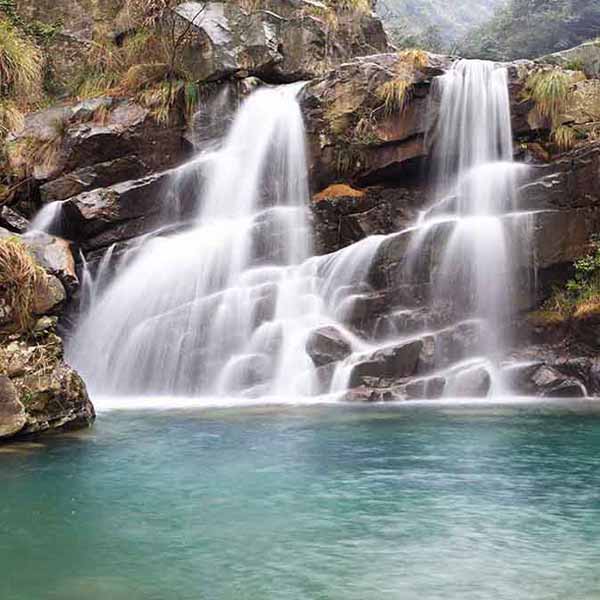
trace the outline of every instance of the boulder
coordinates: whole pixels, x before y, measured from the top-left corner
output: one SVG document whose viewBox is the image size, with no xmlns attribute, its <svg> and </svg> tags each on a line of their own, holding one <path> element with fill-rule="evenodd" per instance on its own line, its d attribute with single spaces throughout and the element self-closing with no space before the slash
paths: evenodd
<svg viewBox="0 0 600 600">
<path fill-rule="evenodd" d="M 64 233 L 68 238 L 79 242 L 87 249 L 102 247 L 147 233 L 158 226 L 171 209 L 177 212 L 180 208 L 169 202 L 173 197 L 168 194 L 168 188 L 171 172 L 168 171 L 136 180 L 123 182 L 106 188 L 101 188 L 80 194 L 65 201 L 63 205 L 63 221 Z"/>
<path fill-rule="evenodd" d="M 446 386 L 446 380 L 444 377 L 436 376 L 412 381 L 404 386 L 403 391 L 407 400 L 428 400 L 441 398 L 444 394 L 444 390 Z"/>
<path fill-rule="evenodd" d="M 557 367 L 550 364 L 531 363 L 511 369 L 509 383 L 513 392 L 518 394 L 547 397 L 582 397 L 587 395 L 586 389 L 582 382 L 572 375 L 561 372 Z"/>
<path fill-rule="evenodd" d="M 40 193 L 42 202 L 46 203 L 68 199 L 84 192 L 111 185 L 143 176 L 148 169 L 144 163 L 136 156 L 127 156 L 81 168 L 73 171 L 40 186 Z"/>
<path fill-rule="evenodd" d="M 16 388 L 8 377 L 4 375 L 0 375 L 0 441 L 4 438 L 11 437 L 18 433 L 23 429 L 27 422 L 26 412 L 22 403 L 20 402 Z"/>
<path fill-rule="evenodd" d="M 40 265 L 50 273 L 57 277 L 69 293 L 72 293 L 79 285 L 75 264 L 70 243 L 66 240 L 42 232 L 32 231 L 24 235 L 22 239 Z M 0 230 L 0 237 L 6 234 Z"/>
<path fill-rule="evenodd" d="M 310 2 L 267 0 L 258 8 L 245 7 L 239 3 L 227 2 L 184 2 L 175 7 L 179 32 L 187 32 L 191 43 L 184 48 L 183 58 L 186 69 L 198 80 L 219 80 L 227 77 L 255 75 L 269 82 L 289 82 L 309 79 L 323 73 L 326 69 L 358 55 L 388 50 L 388 43 L 381 23 L 374 15 L 340 11 L 334 12 L 320 3 Z M 327 15 L 335 17 L 336 27 L 328 20 Z"/>
<path fill-rule="evenodd" d="M 8 206 L 2 206 L 0 210 L 0 227 L 4 228 L 12 232 L 21 234 L 26 232 L 29 226 L 29 221 L 18 212 Z"/>
<path fill-rule="evenodd" d="M 555 65 L 567 69 L 584 71 L 587 77 L 594 78 L 600 78 L 600 44 L 596 41 L 591 41 L 569 49 L 544 56 L 536 60 L 537 63 Z"/>
<path fill-rule="evenodd" d="M 349 387 L 353 388 L 366 384 L 377 384 L 384 380 L 397 380 L 412 376 L 416 372 L 423 345 L 422 340 L 413 340 L 384 348 L 369 355 L 355 365 L 351 374 Z"/>
<path fill-rule="evenodd" d="M 67 296 L 64 287 L 59 279 L 53 275 L 49 274 L 36 285 L 33 306 L 33 312 L 37 315 L 45 315 L 56 311 L 59 306 L 66 300 Z"/>
<path fill-rule="evenodd" d="M 462 370 L 455 374 L 449 382 L 446 393 L 449 396 L 455 397 L 482 398 L 488 395 L 491 385 L 491 378 L 487 369 L 483 367 L 480 366 Z"/>
<path fill-rule="evenodd" d="M 322 367 L 331 363 L 343 360 L 351 354 L 352 350 L 350 343 L 336 327 L 330 326 L 322 327 L 312 332 L 309 336 L 306 345 L 306 350 L 311 359 L 316 367 Z"/>
<path fill-rule="evenodd" d="M 78 171 L 74 178 L 81 177 L 83 168 L 97 165 L 100 172 L 95 178 L 104 182 L 111 178 L 105 163 L 129 156 L 128 169 L 137 161 L 144 173 L 171 167 L 181 161 L 188 154 L 181 137 L 182 132 L 176 127 L 164 127 L 155 121 L 150 111 L 131 100 L 102 97 L 77 103 L 71 103 L 28 114 L 22 130 L 7 139 L 7 155 L 12 170 L 17 173 L 30 173 L 33 179 L 41 183 L 58 178 L 73 171 Z M 50 196 L 54 193 L 60 196 L 68 192 L 69 180 L 63 180 L 55 185 L 55 192 L 49 191 Z M 116 178 L 123 177 L 124 162 L 116 171 Z"/>
<path fill-rule="evenodd" d="M 333 184 L 312 197 L 310 206 L 313 217 L 316 253 L 323 254 L 333 252 L 356 242 L 370 235 L 389 234 L 404 229 L 415 219 L 418 210 L 427 203 L 424 187 L 415 186 L 403 188 L 369 187 L 357 190 L 346 184 Z"/>
<path fill-rule="evenodd" d="M 433 77 L 441 75 L 451 63 L 451 58 L 430 54 L 414 54 L 404 52 L 373 55 L 355 59 L 310 82 L 303 91 L 302 98 L 312 159 L 311 169 L 313 181 L 320 189 L 343 178 L 352 183 L 378 182 L 414 174 L 418 171 L 415 161 L 427 155 L 424 139 L 429 116 L 427 99 Z M 405 104 L 401 110 L 388 110 L 385 106 L 384 85 L 401 80 L 407 87 Z"/>
</svg>

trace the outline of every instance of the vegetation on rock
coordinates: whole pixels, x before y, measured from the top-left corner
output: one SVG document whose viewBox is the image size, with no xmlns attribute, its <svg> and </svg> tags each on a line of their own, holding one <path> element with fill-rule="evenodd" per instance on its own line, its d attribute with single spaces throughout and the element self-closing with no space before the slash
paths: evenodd
<svg viewBox="0 0 600 600">
<path fill-rule="evenodd" d="M 21 126 L 23 118 L 23 111 L 32 106 L 41 96 L 43 73 L 43 58 L 40 50 L 33 40 L 19 30 L 9 19 L 2 17 L 0 12 L 0 142 L 8 132 Z"/>
<path fill-rule="evenodd" d="M 580 317 L 591 312 L 600 312 L 600 235 L 594 235 L 590 242 L 590 252 L 574 262 L 574 276 L 566 284 L 564 288 L 556 288 L 550 299 L 545 304 L 544 308 L 557 313 L 565 317 Z"/>
<path fill-rule="evenodd" d="M 38 265 L 24 244 L 17 237 L 8 237 L 0 240 L 0 299 L 2 303 L 2 310 L 6 318 L 15 324 L 18 331 L 24 331 L 32 325 L 36 293 L 40 283 L 45 276 L 44 271 Z"/>
</svg>

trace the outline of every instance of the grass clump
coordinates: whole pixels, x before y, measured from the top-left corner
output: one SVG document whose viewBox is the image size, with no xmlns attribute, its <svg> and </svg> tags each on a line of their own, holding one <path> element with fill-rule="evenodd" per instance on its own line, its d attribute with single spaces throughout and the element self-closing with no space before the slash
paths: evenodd
<svg viewBox="0 0 600 600">
<path fill-rule="evenodd" d="M 574 262 L 574 277 L 567 282 L 564 288 L 555 289 L 551 297 L 544 305 L 544 309 L 556 312 L 567 318 L 573 317 L 580 318 L 590 313 L 600 311 L 600 235 L 593 235 L 590 242 L 590 253 Z"/>
<path fill-rule="evenodd" d="M 16 325 L 19 331 L 24 331 L 31 326 L 33 319 L 33 310 L 37 288 L 45 276 L 43 269 L 37 263 L 24 245 L 18 238 L 8 237 L 0 240 L 0 295 L 11 319 Z"/>
<path fill-rule="evenodd" d="M 429 58 L 428 53 L 419 49 L 407 49 L 402 51 L 398 55 L 398 59 L 393 69 L 393 77 L 379 86 L 376 90 L 376 94 L 382 104 L 385 115 L 397 114 L 402 113 L 410 99 L 413 84 L 416 71 L 420 70 L 428 64 Z"/>
<path fill-rule="evenodd" d="M 551 69 L 539 70 L 530 74 L 525 84 L 525 99 L 533 101 L 538 116 L 547 123 L 550 129 L 550 139 L 561 152 L 571 149 L 574 145 L 576 140 L 576 132 L 562 121 L 572 93 L 572 80 L 568 74 L 557 68 Z"/>
<path fill-rule="evenodd" d="M 23 125 L 23 111 L 41 96 L 43 77 L 43 55 L 35 43 L 22 33 L 7 19 L 0 16 L 0 143 L 9 132 L 18 129 Z"/>
</svg>

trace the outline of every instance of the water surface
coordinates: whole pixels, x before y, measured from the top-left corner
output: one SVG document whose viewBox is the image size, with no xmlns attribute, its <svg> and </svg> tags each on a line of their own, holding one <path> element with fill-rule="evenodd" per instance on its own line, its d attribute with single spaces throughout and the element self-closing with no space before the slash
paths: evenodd
<svg viewBox="0 0 600 600">
<path fill-rule="evenodd" d="M 600 413 L 593 401 L 567 405 L 454 405 L 368 408 L 328 407 L 267 407 L 166 411 L 122 411 L 103 413 L 92 430 L 43 440 L 40 445 L 0 446 L 0 599 L 9 600 L 325 599 L 329 600 L 426 599 L 588 600 L 600 597 Z"/>
</svg>

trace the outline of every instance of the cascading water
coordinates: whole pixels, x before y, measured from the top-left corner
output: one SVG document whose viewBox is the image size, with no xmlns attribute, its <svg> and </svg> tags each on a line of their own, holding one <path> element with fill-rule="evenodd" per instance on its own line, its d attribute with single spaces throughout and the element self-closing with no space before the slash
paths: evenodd
<svg viewBox="0 0 600 600">
<path fill-rule="evenodd" d="M 367 379 L 385 389 L 391 377 L 392 397 L 407 397 L 407 381 L 426 382 L 424 391 L 443 389 L 446 395 L 457 394 L 465 373 L 485 367 L 499 389 L 498 373 L 508 341 L 506 332 L 522 277 L 514 265 L 523 265 L 528 251 L 528 213 L 518 210 L 516 189 L 527 167 L 513 163 L 507 76 L 505 68 L 485 61 L 460 61 L 433 86 L 441 107 L 432 135 L 436 199 L 411 228 L 390 236 L 372 236 L 328 256 L 313 257 L 307 216 L 308 192 L 302 116 L 296 97 L 298 85 L 255 91 L 242 105 L 222 146 L 204 153 L 174 173 L 165 213 L 177 223 L 177 210 L 187 189 L 196 189 L 198 214 L 191 226 L 173 235 L 172 226 L 158 230 L 129 251 L 114 282 L 106 285 L 113 247 L 99 264 L 96 284 L 86 271 L 85 315 L 68 346 L 70 358 L 96 392 L 109 394 L 268 397 L 284 398 L 329 393 L 339 394 Z M 391 312 L 379 316 L 371 332 L 352 323 L 357 299 L 369 301 L 371 268 L 389 238 L 403 238 L 393 259 L 404 266 L 403 296 L 392 303 Z M 310 334 L 318 328 L 333 325 L 351 349 L 349 356 L 317 369 L 306 349 Z M 415 371 L 401 362 L 421 343 Z M 456 337 L 469 338 L 461 346 Z M 385 366 L 373 375 L 372 367 Z"/>
<path fill-rule="evenodd" d="M 506 68 L 490 62 L 475 60 L 460 60 L 443 76 L 437 79 L 437 94 L 440 104 L 439 115 L 432 136 L 436 203 L 422 215 L 410 249 L 412 255 L 409 264 L 414 265 L 431 233 L 446 227 L 440 251 L 431 266 L 432 304 L 439 310 L 449 306 L 454 318 L 475 319 L 480 324 L 478 351 L 486 360 L 492 375 L 507 343 L 508 323 L 515 306 L 516 287 L 521 283 L 516 280 L 516 265 L 522 264 L 528 246 L 527 233 L 528 213 L 518 211 L 517 186 L 527 170 L 525 166 L 513 162 L 512 134 Z M 452 394 L 452 385 L 445 391 Z"/>
<path fill-rule="evenodd" d="M 302 115 L 295 97 L 298 85 L 256 91 L 243 104 L 221 149 L 200 157 L 178 171 L 177 178 L 195 178 L 200 167 L 206 180 L 195 225 L 187 231 L 168 237 L 156 236 L 146 241 L 128 266 L 93 304 L 69 344 L 69 355 L 94 390 L 106 393 L 208 395 L 306 395 L 318 391 L 316 370 L 304 348 L 309 334 L 316 327 L 333 322 L 332 311 L 352 295 L 352 282 L 363 279 L 375 249 L 372 238 L 335 257 L 311 257 L 311 237 L 306 217 L 308 191 Z M 349 254 L 365 257 L 357 262 L 348 258 Z"/>
</svg>

